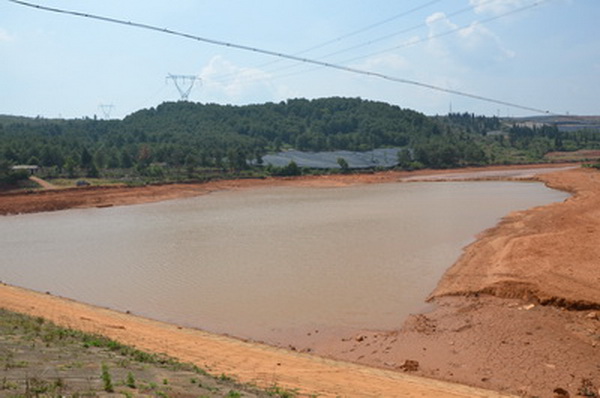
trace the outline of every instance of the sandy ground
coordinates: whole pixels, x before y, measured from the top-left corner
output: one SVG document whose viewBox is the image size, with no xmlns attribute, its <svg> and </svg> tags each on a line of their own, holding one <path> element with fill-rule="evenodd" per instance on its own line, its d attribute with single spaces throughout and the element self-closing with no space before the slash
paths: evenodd
<svg viewBox="0 0 600 398">
<path fill-rule="evenodd" d="M 244 383 L 254 383 L 261 387 L 279 386 L 291 390 L 297 389 L 303 396 L 336 397 L 431 397 L 449 398 L 470 397 L 501 397 L 501 394 L 409 375 L 292 352 L 264 345 L 247 342 L 172 325 L 87 305 L 64 299 L 9 286 L 1 285 L 0 290 L 0 303 L 4 308 L 46 318 L 58 324 L 88 332 L 101 334 L 143 350 L 164 353 L 184 361 L 194 363 L 216 375 L 224 374 Z"/>
<path fill-rule="evenodd" d="M 490 392 L 436 381 L 432 378 L 528 397 L 593 396 L 600 394 L 600 288 L 600 172 L 587 169 L 571 169 L 536 176 L 553 187 L 574 193 L 567 201 L 510 214 L 497 226 L 481 234 L 443 278 L 431 297 L 432 307 L 429 312 L 411 316 L 399 331 L 363 331 L 348 337 L 332 331 L 321 331 L 294 337 L 294 351 L 278 349 L 160 323 L 6 286 L 0 286 L 0 305 L 9 309 L 47 317 L 63 325 L 100 333 L 147 350 L 163 352 L 208 368 L 213 372 L 233 375 L 241 380 L 264 385 L 276 384 L 321 396 L 495 396 Z M 126 204 L 195 195 L 222 189 L 238 189 L 277 184 L 327 186 L 398 181 L 416 175 L 403 173 L 381 173 L 361 176 L 334 176 L 297 179 L 276 179 L 212 183 L 208 184 L 146 187 L 131 191 L 123 188 L 101 189 L 76 189 L 60 192 L 59 196 L 44 196 L 58 191 L 21 195 L 1 195 L 0 212 L 6 214 L 67 208 Z M 514 168 L 493 168 L 497 171 L 511 170 L 509 178 L 531 178 L 531 171 Z M 477 178 L 488 179 L 501 178 L 487 174 Z M 442 173 L 451 177 L 457 172 L 447 171 Z M 339 362 L 324 358 L 333 358 L 354 363 Z"/>
</svg>

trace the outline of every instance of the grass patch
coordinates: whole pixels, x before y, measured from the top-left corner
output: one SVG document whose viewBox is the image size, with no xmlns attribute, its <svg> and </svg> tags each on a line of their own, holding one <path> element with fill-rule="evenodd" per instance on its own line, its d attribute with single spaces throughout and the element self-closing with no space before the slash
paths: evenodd
<svg viewBox="0 0 600 398">
<path fill-rule="evenodd" d="M 102 364 L 102 372 L 101 376 L 103 383 L 104 388 L 103 386 L 104 391 L 111 393 L 114 392 L 114 387 L 112 383 L 112 378 L 109 371 L 108 365 L 104 364 Z"/>
<path fill-rule="evenodd" d="M 101 396 L 108 393 L 129 396 L 147 395 L 157 397 L 191 396 L 200 397 L 267 397 L 271 396 L 289 397 L 294 395 L 284 395 L 284 390 L 263 391 L 251 386 L 239 384 L 229 376 L 223 374 L 216 377 L 210 376 L 202 369 L 192 364 L 183 363 L 165 355 L 148 353 L 101 336 L 60 327 L 42 318 L 30 317 L 0 309 L 0 396 L 20 397 L 51 396 Z"/>
<path fill-rule="evenodd" d="M 58 187 L 63 188 L 69 188 L 76 187 L 78 181 L 83 181 L 87 182 L 91 186 L 101 186 L 122 184 L 122 182 L 116 181 L 112 179 L 98 178 L 55 178 L 53 179 L 48 179 L 47 181 Z"/>
</svg>

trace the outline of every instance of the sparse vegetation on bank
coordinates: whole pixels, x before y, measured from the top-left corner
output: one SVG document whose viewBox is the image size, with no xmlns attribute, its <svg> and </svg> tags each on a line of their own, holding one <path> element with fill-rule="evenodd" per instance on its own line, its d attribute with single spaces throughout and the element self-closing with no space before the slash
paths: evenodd
<svg viewBox="0 0 600 398">
<path fill-rule="evenodd" d="M 236 383 L 231 377 L 213 377 L 194 365 L 182 363 L 166 356 L 144 352 L 98 335 L 92 335 L 58 326 L 41 318 L 36 318 L 0 309 L 0 396 L 15 397 L 93 397 L 112 392 L 121 396 L 182 397 L 289 397 L 294 396 L 291 392 L 275 387 L 266 391 Z"/>
</svg>

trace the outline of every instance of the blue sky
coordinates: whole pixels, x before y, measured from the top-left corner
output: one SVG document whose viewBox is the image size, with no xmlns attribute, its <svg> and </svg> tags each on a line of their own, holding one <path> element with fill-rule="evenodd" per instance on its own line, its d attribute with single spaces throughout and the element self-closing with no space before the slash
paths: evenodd
<svg viewBox="0 0 600 398">
<path fill-rule="evenodd" d="M 216 40 L 290 54 L 487 97 L 555 113 L 600 114 L 600 2 L 596 0 L 375 0 L 371 1 L 343 0 L 83 0 L 30 0 L 38 4 L 153 25 Z M 52 117 L 104 117 L 99 104 L 114 104 L 110 117 L 121 118 L 137 110 L 180 99 L 175 86 L 165 79 L 168 73 L 201 77 L 188 99 L 198 102 L 241 105 L 301 97 L 347 96 L 383 101 L 429 114 L 445 114 L 449 111 L 506 116 L 530 115 L 534 112 L 377 78 L 295 62 L 130 27 L 42 11 L 0 0 L 0 114 Z"/>
</svg>

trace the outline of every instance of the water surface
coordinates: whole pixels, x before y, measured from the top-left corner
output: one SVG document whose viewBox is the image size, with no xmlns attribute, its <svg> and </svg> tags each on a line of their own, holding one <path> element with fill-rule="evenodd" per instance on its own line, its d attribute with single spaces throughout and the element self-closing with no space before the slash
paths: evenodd
<svg viewBox="0 0 600 398">
<path fill-rule="evenodd" d="M 195 198 L 134 206 L 66 211 L 0 218 L 0 279 L 9 283 L 166 321 L 246 338 L 268 340 L 279 333 L 317 328 L 390 329 L 399 327 L 408 314 L 419 310 L 443 273 L 459 256 L 463 247 L 479 232 L 493 225 L 510 211 L 565 199 L 567 195 L 535 183 L 493 182 L 424 183 L 364 185 L 344 188 L 264 188 L 240 192 L 220 192 Z"/>
</svg>

